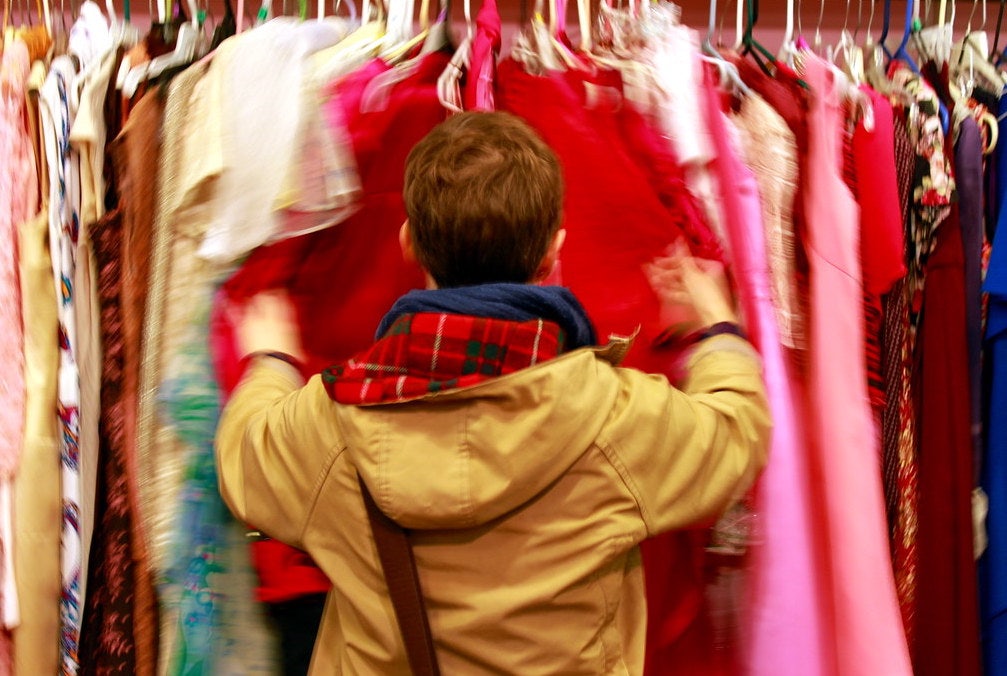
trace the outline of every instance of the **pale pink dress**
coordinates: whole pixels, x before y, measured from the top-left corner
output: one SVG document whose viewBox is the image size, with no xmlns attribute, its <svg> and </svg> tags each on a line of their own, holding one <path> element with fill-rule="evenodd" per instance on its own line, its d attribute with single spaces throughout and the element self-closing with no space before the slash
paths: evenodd
<svg viewBox="0 0 1007 676">
<path fill-rule="evenodd" d="M 810 88 L 808 171 L 804 179 L 804 202 L 808 234 L 807 244 L 810 269 L 809 425 L 815 486 L 823 508 L 822 533 L 825 558 L 820 562 L 830 592 L 837 675 L 909 676 L 912 672 L 895 589 L 889 551 L 881 480 L 878 441 L 874 433 L 866 383 L 864 344 L 863 290 L 860 257 L 858 208 L 842 179 L 841 137 L 843 120 L 835 77 L 828 64 L 810 54 L 806 59 L 804 77 Z"/>
</svg>

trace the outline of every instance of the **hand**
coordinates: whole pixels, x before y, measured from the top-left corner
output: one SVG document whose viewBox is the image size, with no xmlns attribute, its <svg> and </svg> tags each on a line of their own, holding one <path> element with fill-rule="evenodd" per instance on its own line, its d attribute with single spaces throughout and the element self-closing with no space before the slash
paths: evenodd
<svg viewBox="0 0 1007 676">
<path fill-rule="evenodd" d="M 670 250 L 667 256 L 659 257 L 645 267 L 645 272 L 651 285 L 661 302 L 661 319 L 665 327 L 676 329 L 683 334 L 721 322 L 737 322 L 737 315 L 734 309 L 732 296 L 723 265 L 719 262 L 692 257 L 684 243 L 680 239 Z"/>
<path fill-rule="evenodd" d="M 232 320 L 236 327 L 236 336 L 241 355 L 245 356 L 254 352 L 275 351 L 287 354 L 299 360 L 304 359 L 294 307 L 284 291 L 272 290 L 257 294 L 240 307 L 234 308 L 232 312 Z"/>
</svg>

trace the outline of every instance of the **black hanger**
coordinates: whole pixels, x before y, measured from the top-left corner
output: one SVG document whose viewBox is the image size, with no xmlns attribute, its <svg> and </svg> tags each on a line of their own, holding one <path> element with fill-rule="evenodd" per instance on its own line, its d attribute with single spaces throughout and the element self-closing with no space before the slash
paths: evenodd
<svg viewBox="0 0 1007 676">
<path fill-rule="evenodd" d="M 216 25 L 212 36 L 210 49 L 214 50 L 226 39 L 236 34 L 236 18 L 230 0 L 225 0 L 224 18 Z"/>
<path fill-rule="evenodd" d="M 1000 34 L 1004 13 L 1005 4 L 1007 0 L 1000 0 L 999 5 L 997 21 L 992 48 L 989 57 L 990 62 L 999 62 L 1002 56 L 998 49 L 999 45 Z"/>
</svg>

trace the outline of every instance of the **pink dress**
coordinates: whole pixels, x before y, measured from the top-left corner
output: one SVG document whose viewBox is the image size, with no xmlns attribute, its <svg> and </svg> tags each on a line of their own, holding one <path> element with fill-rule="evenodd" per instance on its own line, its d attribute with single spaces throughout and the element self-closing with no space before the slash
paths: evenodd
<svg viewBox="0 0 1007 676">
<path fill-rule="evenodd" d="M 812 92 L 809 116 L 809 152 L 804 194 L 811 287 L 809 390 L 812 470 L 817 479 L 814 486 L 822 502 L 823 557 L 820 563 L 830 595 L 837 673 L 894 676 L 912 673 L 891 567 L 880 473 L 878 440 L 874 434 L 866 383 L 858 208 L 838 172 L 842 165 L 840 136 L 843 120 L 831 67 L 814 56 L 807 57 L 804 77 Z"/>
<path fill-rule="evenodd" d="M 768 464 L 756 488 L 757 529 L 761 545 L 754 549 L 747 581 L 749 592 L 742 602 L 747 604 L 743 633 L 748 640 L 742 647 L 742 658 L 748 673 L 770 676 L 830 674 L 831 651 L 826 634 L 822 577 L 816 558 L 817 542 L 814 527 L 814 487 L 807 457 L 800 387 L 784 355 L 771 289 L 761 204 L 755 177 L 733 152 L 718 104 L 718 95 L 707 80 L 705 118 L 715 143 L 716 157 L 711 166 L 720 187 L 725 231 L 733 256 L 732 267 L 749 336 L 762 356 L 765 381 L 774 424 Z M 744 101 L 743 106 L 758 105 L 752 101 Z"/>
</svg>

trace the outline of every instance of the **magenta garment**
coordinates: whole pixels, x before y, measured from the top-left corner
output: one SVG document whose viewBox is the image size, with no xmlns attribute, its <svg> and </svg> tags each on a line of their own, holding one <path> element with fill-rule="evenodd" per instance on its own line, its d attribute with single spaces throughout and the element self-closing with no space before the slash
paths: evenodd
<svg viewBox="0 0 1007 676">
<path fill-rule="evenodd" d="M 706 94 L 707 118 L 717 155 L 711 167 L 718 179 L 725 229 L 734 257 L 732 265 L 749 337 L 762 356 L 765 381 L 773 419 L 773 431 L 768 464 L 756 487 L 756 507 L 760 545 L 753 549 L 746 598 L 743 661 L 749 674 L 761 676 L 809 676 L 833 673 L 829 667 L 833 659 L 824 609 L 826 600 L 817 561 L 821 546 L 815 526 L 815 484 L 807 458 L 800 386 L 783 352 L 773 304 L 758 189 L 754 176 L 733 152 L 718 101 L 718 93 L 707 78 Z"/>
<path fill-rule="evenodd" d="M 874 432 L 866 382 L 858 208 L 838 172 L 842 165 L 840 136 L 844 122 L 833 76 L 828 65 L 815 56 L 807 56 L 804 76 L 812 92 L 809 120 L 809 151 L 804 194 L 811 287 L 809 390 L 812 468 L 818 480 L 814 483 L 824 507 L 822 529 L 825 546 L 821 568 L 826 574 L 833 616 L 836 673 L 896 676 L 912 674 L 892 571 L 881 482 L 878 440 Z"/>
<path fill-rule="evenodd" d="M 484 0 L 476 19 L 476 32 L 472 42 L 468 73 L 463 91 L 463 108 L 467 111 L 495 111 L 494 91 L 495 81 L 496 59 L 501 47 L 501 21 L 495 0 Z"/>
</svg>

